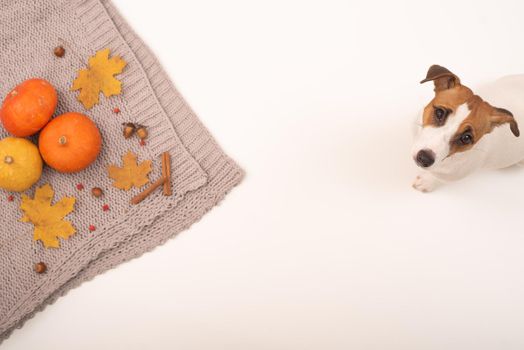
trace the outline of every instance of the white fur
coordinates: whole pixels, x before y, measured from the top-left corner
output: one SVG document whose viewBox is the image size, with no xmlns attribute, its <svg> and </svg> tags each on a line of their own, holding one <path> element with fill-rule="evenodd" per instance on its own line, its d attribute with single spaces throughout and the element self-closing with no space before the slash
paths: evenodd
<svg viewBox="0 0 524 350">
<path fill-rule="evenodd" d="M 522 162 L 524 158 L 524 135 L 517 137 L 513 135 L 508 124 L 497 127 L 490 133 L 485 135 L 468 151 L 456 153 L 448 157 L 450 138 L 456 131 L 461 122 L 466 118 L 469 113 L 467 106 L 461 105 L 454 114 L 449 116 L 445 125 L 439 128 L 431 127 L 419 127 L 413 149 L 414 154 L 424 148 L 433 150 L 436 155 L 435 163 L 430 167 L 422 171 L 415 181 L 413 187 L 424 192 L 432 191 L 439 183 L 459 180 L 478 169 L 501 169 Z M 503 78 L 475 92 L 493 106 L 507 109 L 512 112 L 521 130 L 524 131 L 524 74 Z M 423 118 L 419 115 L 419 121 Z"/>
</svg>

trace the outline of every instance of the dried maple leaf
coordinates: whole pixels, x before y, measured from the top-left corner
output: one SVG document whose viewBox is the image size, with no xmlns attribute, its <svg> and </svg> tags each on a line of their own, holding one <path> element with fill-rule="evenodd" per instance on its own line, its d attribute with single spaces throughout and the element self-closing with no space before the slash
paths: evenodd
<svg viewBox="0 0 524 350">
<path fill-rule="evenodd" d="M 34 240 L 41 240 L 46 248 L 52 247 L 57 249 L 60 245 L 58 237 L 67 239 L 77 231 L 69 221 L 63 220 L 66 215 L 73 211 L 76 200 L 74 197 L 67 197 L 63 198 L 52 206 L 52 200 L 54 196 L 54 191 L 50 185 L 48 184 L 36 189 L 33 200 L 23 193 L 20 206 L 25 215 L 19 221 L 26 222 L 31 222 L 34 226 Z"/>
<path fill-rule="evenodd" d="M 151 172 L 151 161 L 147 160 L 137 165 L 137 156 L 130 151 L 126 155 L 122 157 L 123 161 L 123 167 L 111 165 L 108 167 L 109 177 L 114 180 L 113 186 L 126 191 L 134 187 L 138 188 L 142 187 L 149 182 L 148 174 Z"/>
<path fill-rule="evenodd" d="M 110 49 L 105 49 L 97 52 L 94 56 L 89 58 L 88 69 L 81 69 L 78 73 L 78 77 L 73 81 L 72 91 L 81 90 L 78 99 L 83 104 L 86 109 L 90 109 L 99 102 L 99 97 L 101 91 L 106 97 L 121 94 L 121 87 L 122 83 L 113 76 L 120 74 L 128 62 L 117 56 L 109 58 L 110 53 Z"/>
</svg>

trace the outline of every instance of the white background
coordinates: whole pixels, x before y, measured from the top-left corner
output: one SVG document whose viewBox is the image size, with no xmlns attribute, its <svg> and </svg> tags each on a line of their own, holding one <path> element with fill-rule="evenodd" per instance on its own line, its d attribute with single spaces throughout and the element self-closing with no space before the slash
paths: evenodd
<svg viewBox="0 0 524 350">
<path fill-rule="evenodd" d="M 472 86 L 508 74 L 523 72 L 524 22 L 522 1 L 419 1 L 191 0 L 161 1 L 115 0 L 116 5 L 156 53 L 185 97 L 224 147 L 247 171 L 247 178 L 226 200 L 188 231 L 149 254 L 105 274 L 75 290 L 15 332 L 2 349 L 128 349 L 204 349 L 251 350 L 266 349 L 507 350 L 524 348 L 524 229 L 524 168 L 480 174 L 425 195 L 410 188 L 416 172 L 410 153 L 410 130 L 415 112 L 432 97 L 432 85 L 418 85 L 430 64 L 442 64 L 458 74 L 466 85 Z"/>
</svg>

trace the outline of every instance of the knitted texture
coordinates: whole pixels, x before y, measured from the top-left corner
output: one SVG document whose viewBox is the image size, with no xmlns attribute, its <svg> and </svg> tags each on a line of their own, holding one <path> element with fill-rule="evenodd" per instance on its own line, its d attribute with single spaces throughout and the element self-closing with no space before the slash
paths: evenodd
<svg viewBox="0 0 524 350">
<path fill-rule="evenodd" d="M 104 141 L 103 150 L 96 163 L 79 174 L 62 175 L 46 168 L 38 186 L 49 182 L 56 191 L 57 198 L 68 195 L 77 197 L 76 211 L 67 217 L 79 231 L 67 241 L 62 240 L 60 249 L 45 249 L 40 243 L 32 240 L 32 225 L 20 222 L 19 199 L 5 204 L 1 222 L 0 237 L 0 343 L 38 311 L 84 281 L 158 246 L 199 219 L 225 196 L 243 178 L 243 172 L 220 148 L 174 87 L 152 53 L 128 26 L 108 0 L 81 0 L 69 1 L 23 0 L 15 2 L 0 0 L 0 49 L 4 53 L 0 57 L 1 95 L 6 95 L 10 89 L 20 82 L 31 77 L 45 78 L 58 88 L 60 102 L 57 114 L 69 111 L 85 111 L 76 98 L 76 94 L 69 91 L 77 70 L 85 66 L 88 57 L 101 49 L 110 48 L 113 55 L 122 56 L 129 64 L 119 78 L 124 86 L 122 95 L 109 99 L 102 98 L 101 103 L 87 113 L 101 129 Z M 128 150 L 135 152 L 140 160 L 151 159 L 155 163 L 151 179 L 160 176 L 160 153 L 167 151 L 171 153 L 174 196 L 166 197 L 159 192 L 150 196 L 138 206 L 129 206 L 129 198 L 134 194 L 112 188 L 106 170 L 107 164 L 119 164 L 121 156 Z M 121 121 L 130 121 L 147 126 L 150 134 L 146 148 L 121 137 Z M 88 189 L 97 186 L 107 190 L 103 201 L 90 196 Z M 47 263 L 48 271 L 40 276 L 33 271 L 33 264 L 40 261 Z M 65 58 L 57 58 L 52 53 L 53 48 L 61 44 L 66 50 Z M 102 204 L 110 204 L 110 212 L 101 210 Z M 111 112 L 117 106 L 122 112 L 116 116 Z M 82 183 L 86 190 L 80 192 L 75 186 Z M 8 135 L 0 127 L 0 138 Z M 90 225 L 97 227 L 95 232 L 88 231 Z M 0 192 L 0 197 L 6 198 L 8 193 Z M 34 188 L 27 193 L 32 195 Z"/>
</svg>

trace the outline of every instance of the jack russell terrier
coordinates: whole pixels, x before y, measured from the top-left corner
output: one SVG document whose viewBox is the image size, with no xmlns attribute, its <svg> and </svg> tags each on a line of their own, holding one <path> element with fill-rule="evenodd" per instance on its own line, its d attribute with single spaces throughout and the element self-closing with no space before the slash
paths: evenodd
<svg viewBox="0 0 524 350">
<path fill-rule="evenodd" d="M 414 161 L 422 170 L 413 183 L 414 188 L 423 192 L 430 192 L 440 184 L 461 179 L 479 169 L 499 169 L 520 163 L 524 164 L 524 138 L 520 138 L 518 125 L 524 117 L 524 74 L 503 78 L 488 86 L 477 95 L 469 88 L 463 85 L 457 76 L 444 67 L 435 65 L 430 67 L 425 78 L 421 83 L 433 81 L 435 96 L 425 107 L 416 124 L 416 135 L 412 153 Z"/>
</svg>

